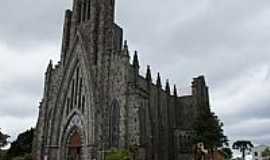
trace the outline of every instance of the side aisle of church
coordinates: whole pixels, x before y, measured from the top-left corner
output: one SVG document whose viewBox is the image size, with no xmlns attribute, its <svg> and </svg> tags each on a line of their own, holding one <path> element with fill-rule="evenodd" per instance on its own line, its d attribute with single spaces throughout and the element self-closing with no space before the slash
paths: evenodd
<svg viewBox="0 0 270 160">
<path fill-rule="evenodd" d="M 87 160 L 92 159 L 103 160 L 105 152 L 113 148 L 127 148 L 136 146 L 138 150 L 138 159 L 145 160 L 191 160 L 193 128 L 194 121 L 198 112 L 203 109 L 210 109 L 209 104 L 208 89 L 203 76 L 194 79 L 191 86 L 192 91 L 191 95 L 178 96 L 176 85 L 171 88 L 168 80 L 163 88 L 160 73 L 155 84 L 152 80 L 151 70 L 148 66 L 146 77 L 139 74 L 140 66 L 137 51 L 130 64 L 130 55 L 127 42 L 123 42 L 123 31 L 114 21 L 115 0 L 74 0 L 72 10 L 67 10 L 65 18 L 61 57 L 60 61 L 55 65 L 50 61 L 45 75 L 44 94 L 39 107 L 39 113 L 33 149 L 33 160 Z"/>
</svg>

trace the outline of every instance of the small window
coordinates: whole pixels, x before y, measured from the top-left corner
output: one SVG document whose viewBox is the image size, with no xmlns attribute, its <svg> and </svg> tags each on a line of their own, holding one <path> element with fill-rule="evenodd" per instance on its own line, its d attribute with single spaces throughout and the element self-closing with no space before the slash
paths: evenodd
<svg viewBox="0 0 270 160">
<path fill-rule="evenodd" d="M 253 154 L 257 157 L 258 156 L 258 152 L 256 152 Z"/>
</svg>

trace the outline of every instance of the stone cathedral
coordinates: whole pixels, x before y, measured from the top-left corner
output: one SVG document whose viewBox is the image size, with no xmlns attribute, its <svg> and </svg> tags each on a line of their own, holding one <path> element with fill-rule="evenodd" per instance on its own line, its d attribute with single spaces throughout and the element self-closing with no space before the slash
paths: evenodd
<svg viewBox="0 0 270 160">
<path fill-rule="evenodd" d="M 140 66 L 137 51 L 131 60 L 127 42 L 123 40 L 123 29 L 114 22 L 115 0 L 74 0 L 72 10 L 67 10 L 65 14 L 61 55 L 60 61 L 54 65 L 51 61 L 47 68 L 45 76 L 44 95 L 39 107 L 39 114 L 33 147 L 33 160 L 103 160 L 106 153 L 112 149 L 126 149 L 136 146 L 136 159 L 141 160 L 190 160 L 192 150 L 193 122 L 202 105 L 209 106 L 208 88 L 202 75 L 193 79 L 190 95 L 182 95 L 178 93 L 176 87 L 170 87 L 169 81 L 163 86 L 160 74 L 157 75 L 156 82 L 152 80 L 151 70 L 149 65 L 145 76 L 139 74 Z"/>
</svg>

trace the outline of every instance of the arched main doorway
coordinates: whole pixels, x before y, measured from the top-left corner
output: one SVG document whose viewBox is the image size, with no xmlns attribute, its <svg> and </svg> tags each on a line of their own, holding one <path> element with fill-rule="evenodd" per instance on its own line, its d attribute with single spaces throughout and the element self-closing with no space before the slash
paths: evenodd
<svg viewBox="0 0 270 160">
<path fill-rule="evenodd" d="M 78 131 L 75 131 L 70 137 L 70 138 L 67 145 L 67 160 L 81 160 L 82 145 L 81 140 L 80 133 L 79 135 Z"/>
</svg>

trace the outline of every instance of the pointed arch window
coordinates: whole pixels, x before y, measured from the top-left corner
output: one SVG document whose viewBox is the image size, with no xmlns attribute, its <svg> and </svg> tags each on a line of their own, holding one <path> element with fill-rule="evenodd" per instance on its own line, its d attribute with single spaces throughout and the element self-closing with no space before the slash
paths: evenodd
<svg viewBox="0 0 270 160">
<path fill-rule="evenodd" d="M 67 91 L 67 94 L 65 102 L 66 110 L 66 115 L 70 115 L 68 114 L 74 109 L 78 110 L 79 111 L 83 114 L 85 114 L 85 111 L 87 111 L 87 107 L 88 101 L 86 83 L 84 74 L 80 64 L 78 64 L 76 68 L 75 67 L 74 72 L 71 78 L 71 80 L 69 84 L 69 87 Z"/>
<path fill-rule="evenodd" d="M 120 109 L 119 102 L 115 99 L 114 99 L 111 106 L 110 119 L 110 146 L 113 148 L 118 148 L 119 146 L 120 130 L 119 126 L 120 122 Z"/>
</svg>

